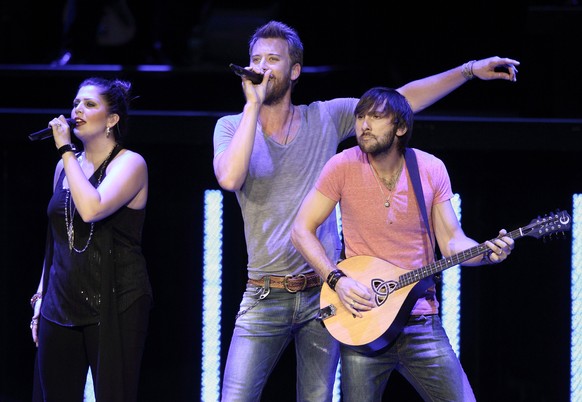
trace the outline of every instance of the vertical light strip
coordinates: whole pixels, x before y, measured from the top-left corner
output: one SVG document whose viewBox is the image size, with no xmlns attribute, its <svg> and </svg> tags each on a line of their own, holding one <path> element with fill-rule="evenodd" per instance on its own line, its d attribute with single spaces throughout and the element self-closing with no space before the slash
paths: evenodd
<svg viewBox="0 0 582 402">
<path fill-rule="evenodd" d="M 340 205 L 338 202 L 335 209 L 336 215 L 337 228 L 340 238 L 343 244 L 343 228 L 342 224 L 341 213 Z"/>
<path fill-rule="evenodd" d="M 571 401 L 582 401 L 582 288 L 582 194 L 573 194 L 572 227 L 571 286 L 571 348 L 570 385 Z"/>
<path fill-rule="evenodd" d="M 91 368 L 89 368 L 87 375 L 84 393 L 84 397 L 83 400 L 85 402 L 95 402 L 95 396 L 94 387 Z"/>
<path fill-rule="evenodd" d="M 340 359 L 337 367 L 334 385 L 334 388 L 332 400 L 334 402 L 340 402 L 341 400 L 341 357 Z"/>
<path fill-rule="evenodd" d="M 460 303 L 461 281 L 461 267 L 457 265 L 442 272 L 441 303 L 441 317 L 444 328 L 450 340 L 452 347 L 459 359 L 460 357 Z M 461 200 L 459 194 L 455 194 L 451 201 L 453 207 L 460 222 L 461 220 Z"/>
<path fill-rule="evenodd" d="M 220 190 L 205 190 L 204 197 L 203 280 L 202 293 L 203 297 L 202 304 L 202 359 L 201 382 L 201 401 L 220 401 L 220 363 L 221 323 L 222 261 L 223 206 L 223 196 Z"/>
</svg>

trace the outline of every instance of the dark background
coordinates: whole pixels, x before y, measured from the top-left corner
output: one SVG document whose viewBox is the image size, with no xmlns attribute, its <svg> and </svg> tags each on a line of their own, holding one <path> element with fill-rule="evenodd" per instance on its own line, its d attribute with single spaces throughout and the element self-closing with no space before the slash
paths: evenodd
<svg viewBox="0 0 582 402">
<path fill-rule="evenodd" d="M 501 227 L 513 230 L 557 209 L 572 210 L 572 194 L 581 192 L 582 111 L 580 70 L 582 27 L 582 8 L 575 3 L 478 1 L 382 3 L 361 0 L 341 8 L 337 2 L 261 2 L 243 7 L 234 2 L 196 2 L 187 6 L 176 1 L 128 0 L 138 27 L 135 37 L 125 45 L 95 48 L 86 63 L 56 68 L 49 65 L 59 54 L 59 32 L 63 3 L 26 0 L 0 3 L 0 241 L 2 245 L 0 277 L 0 402 L 30 401 L 34 347 L 30 337 L 30 296 L 35 292 L 40 275 L 46 223 L 46 207 L 51 193 L 53 170 L 58 158 L 51 140 L 30 144 L 27 135 L 44 127 L 54 115 L 67 114 L 79 82 L 92 75 L 131 79 L 137 98 L 134 102 L 128 146 L 146 157 L 150 174 L 150 196 L 143 244 L 156 297 L 142 371 L 140 401 L 196 401 L 200 396 L 203 190 L 218 188 L 212 169 L 212 133 L 218 116 L 240 112 L 244 101 L 237 78 L 227 68 L 229 62 L 248 65 L 247 41 L 254 28 L 274 17 L 296 27 L 305 44 L 305 68 L 293 97 L 296 104 L 342 96 L 358 96 L 373 85 L 397 86 L 475 59 L 496 55 L 520 60 L 518 83 L 471 81 L 417 116 L 411 145 L 433 153 L 446 161 L 455 191 L 462 195 L 462 219 L 465 232 L 480 242 L 495 236 Z M 518 240 L 510 259 L 498 266 L 462 269 L 461 359 L 479 401 L 568 401 L 570 382 L 570 299 L 571 235 L 547 242 L 528 237 Z M 246 255 L 239 208 L 233 194 L 225 192 L 222 354 L 223 363 L 245 280 Z M 288 349 L 270 380 L 263 400 L 294 401 L 294 349 Z M 386 390 L 393 400 L 415 400 L 415 393 L 396 373 Z M 156 66 L 156 71 L 141 71 L 142 63 Z"/>
</svg>

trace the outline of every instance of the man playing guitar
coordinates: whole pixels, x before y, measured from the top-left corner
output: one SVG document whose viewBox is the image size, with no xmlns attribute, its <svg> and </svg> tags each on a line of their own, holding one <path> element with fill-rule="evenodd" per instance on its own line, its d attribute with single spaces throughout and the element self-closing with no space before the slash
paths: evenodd
<svg viewBox="0 0 582 402">
<path fill-rule="evenodd" d="M 326 281 L 329 290 L 337 295 L 338 303 L 333 308 L 332 315 L 340 310 L 345 312 L 346 322 L 353 323 L 359 334 L 369 333 L 372 329 L 356 324 L 365 321 L 365 317 L 389 301 L 393 290 L 389 281 L 376 280 L 375 285 L 357 280 L 362 275 L 356 270 L 352 273 L 328 258 L 316 233 L 319 226 L 332 212 L 339 201 L 347 261 L 359 257 L 379 259 L 404 271 L 431 263 L 435 260 L 434 242 L 445 257 L 479 245 L 476 241 L 466 236 L 451 205 L 452 192 L 450 179 L 443 161 L 430 154 L 419 150 L 406 149 L 412 132 L 413 113 L 406 99 L 394 89 L 376 87 L 366 92 L 355 108 L 357 145 L 335 155 L 325 166 L 315 186 L 303 202 L 292 229 L 292 241 L 308 262 Z M 385 346 L 361 350 L 345 341 L 341 343 L 342 380 L 342 396 L 346 402 L 380 401 L 392 370 L 396 369 L 412 384 L 424 400 L 473 401 L 475 397 L 462 367 L 451 346 L 440 321 L 434 282 L 430 282 L 413 300 L 401 332 Z M 507 258 L 514 246 L 514 240 L 502 229 L 498 237 L 484 243 L 477 253 L 464 260 L 463 265 L 473 266 L 501 262 Z M 405 152 L 415 152 L 430 229 L 428 233 L 411 180 L 410 167 L 405 161 Z"/>
</svg>

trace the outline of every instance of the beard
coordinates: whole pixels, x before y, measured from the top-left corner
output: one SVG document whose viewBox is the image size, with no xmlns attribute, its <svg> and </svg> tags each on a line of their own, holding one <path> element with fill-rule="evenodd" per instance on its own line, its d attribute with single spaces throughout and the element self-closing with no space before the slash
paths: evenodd
<svg viewBox="0 0 582 402">
<path fill-rule="evenodd" d="M 268 90 L 263 104 L 269 106 L 277 104 L 282 100 L 289 89 L 291 87 L 290 72 L 288 72 L 279 80 L 275 79 L 268 82 L 272 85 Z"/>
<path fill-rule="evenodd" d="M 364 141 L 361 136 L 357 136 L 357 142 L 362 152 L 373 155 L 379 155 L 377 154 L 387 153 L 391 149 L 394 144 L 397 137 L 396 135 L 397 129 L 396 127 L 392 127 L 392 130 L 385 135 L 372 137 L 376 140 L 375 141 L 370 137 Z"/>
</svg>

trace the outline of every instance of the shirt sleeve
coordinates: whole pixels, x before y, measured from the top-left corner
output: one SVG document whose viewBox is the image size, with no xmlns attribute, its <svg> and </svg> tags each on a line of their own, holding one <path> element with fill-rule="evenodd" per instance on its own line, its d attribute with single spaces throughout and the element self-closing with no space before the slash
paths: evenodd
<svg viewBox="0 0 582 402">
<path fill-rule="evenodd" d="M 241 118 L 242 114 L 235 116 L 224 116 L 220 118 L 217 122 L 215 126 L 213 139 L 214 147 L 214 156 L 215 156 L 222 152 L 227 148 L 231 141 L 237 128 Z"/>
</svg>

